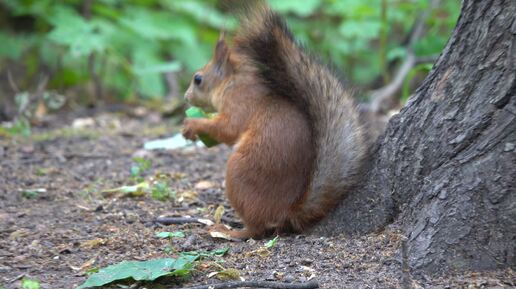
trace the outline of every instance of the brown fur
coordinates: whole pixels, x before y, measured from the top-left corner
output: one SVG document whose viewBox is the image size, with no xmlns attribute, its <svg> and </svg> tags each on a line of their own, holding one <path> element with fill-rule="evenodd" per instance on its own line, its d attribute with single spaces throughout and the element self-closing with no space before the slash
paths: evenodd
<svg viewBox="0 0 516 289">
<path fill-rule="evenodd" d="M 187 138 L 194 138 L 196 134 L 205 133 L 224 143 L 235 146 L 235 150 L 228 160 L 226 178 L 226 195 L 232 205 L 245 223 L 245 231 L 229 233 L 236 238 L 263 237 L 270 231 L 284 232 L 289 226 L 290 208 L 300 201 L 307 190 L 311 176 L 314 159 L 311 131 L 306 117 L 286 100 L 273 95 L 257 80 L 256 71 L 246 60 L 235 53 L 231 53 L 226 62 L 224 52 L 230 53 L 222 39 L 217 46 L 214 59 L 206 66 L 198 72 L 210 91 L 204 95 L 209 101 L 201 100 L 202 87 L 192 83 L 186 95 L 192 103 L 210 109 L 205 104 L 210 102 L 219 113 L 215 119 L 189 119 L 185 122 L 184 133 Z M 213 77 L 217 72 L 225 78 Z"/>
<path fill-rule="evenodd" d="M 259 6 L 250 11 L 231 48 L 226 45 L 223 36 L 217 43 L 213 59 L 196 74 L 202 76 L 201 85 L 195 84 L 193 80 L 185 96 L 192 104 L 220 112 L 215 119 L 186 119 L 183 134 L 192 140 L 198 133 L 205 133 L 224 143 L 235 146 L 235 150 L 228 160 L 226 179 L 226 196 L 244 222 L 245 230 L 230 233 L 234 238 L 262 237 L 272 232 L 301 232 L 326 215 L 355 183 L 363 165 L 368 147 L 364 130 L 351 95 L 328 68 L 306 53 L 297 44 L 283 21 L 265 6 Z"/>
</svg>

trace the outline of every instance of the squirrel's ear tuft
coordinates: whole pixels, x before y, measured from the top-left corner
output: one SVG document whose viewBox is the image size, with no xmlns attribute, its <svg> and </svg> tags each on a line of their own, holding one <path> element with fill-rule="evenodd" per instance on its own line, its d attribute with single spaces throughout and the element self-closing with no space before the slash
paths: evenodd
<svg viewBox="0 0 516 289">
<path fill-rule="evenodd" d="M 224 41 L 225 39 L 225 34 L 226 34 L 225 30 L 221 30 L 220 32 L 218 41 L 221 42 L 219 41 Z"/>
<path fill-rule="evenodd" d="M 224 39 L 222 39 L 217 42 L 215 50 L 215 59 L 217 63 L 222 63 L 226 61 L 229 56 L 229 49 Z"/>
<path fill-rule="evenodd" d="M 221 69 L 228 69 L 230 64 L 229 61 L 229 56 L 230 52 L 228 47 L 224 38 L 224 32 L 221 32 L 220 38 L 219 39 L 216 45 L 214 56 L 215 62 L 217 66 Z"/>
</svg>

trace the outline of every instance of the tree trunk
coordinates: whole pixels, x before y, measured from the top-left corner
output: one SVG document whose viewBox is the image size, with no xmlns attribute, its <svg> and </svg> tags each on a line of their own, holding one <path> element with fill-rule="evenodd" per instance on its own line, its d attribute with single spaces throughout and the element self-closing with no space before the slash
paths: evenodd
<svg viewBox="0 0 516 289">
<path fill-rule="evenodd" d="M 446 271 L 482 270 L 516 265 L 514 253 L 516 241 L 516 124 L 516 67 L 516 0 L 464 0 L 459 21 L 449 41 L 428 77 L 400 113 L 392 118 L 372 158 L 370 169 L 360 188 L 352 192 L 335 212 L 315 229 L 318 233 L 362 233 L 377 230 L 394 221 L 399 224 L 407 237 L 409 265 L 414 269 L 434 273 Z"/>
</svg>

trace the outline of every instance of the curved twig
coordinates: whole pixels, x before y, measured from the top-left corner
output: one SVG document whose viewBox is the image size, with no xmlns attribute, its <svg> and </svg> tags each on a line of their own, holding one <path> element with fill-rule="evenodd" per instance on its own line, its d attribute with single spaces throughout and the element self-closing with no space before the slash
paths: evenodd
<svg viewBox="0 0 516 289">
<path fill-rule="evenodd" d="M 210 224 L 209 220 L 200 218 L 190 217 L 159 217 L 154 220 L 155 222 L 163 225 L 184 224 L 195 223 L 199 223 L 207 225 L 211 225 Z M 243 227 L 242 223 L 227 217 L 222 217 L 221 219 L 223 222 L 228 223 L 231 227 L 236 228 L 241 228 Z"/>
<path fill-rule="evenodd" d="M 155 219 L 155 222 L 161 224 L 165 225 L 180 224 L 197 223 L 201 223 L 198 218 L 186 217 L 159 217 Z"/>
</svg>

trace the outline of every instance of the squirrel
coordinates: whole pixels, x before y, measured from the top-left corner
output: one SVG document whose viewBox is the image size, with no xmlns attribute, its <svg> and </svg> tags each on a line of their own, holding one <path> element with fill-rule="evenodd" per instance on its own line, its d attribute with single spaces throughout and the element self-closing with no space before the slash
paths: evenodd
<svg viewBox="0 0 516 289">
<path fill-rule="evenodd" d="M 227 162 L 225 193 L 230 203 L 244 223 L 244 230 L 227 230 L 230 237 L 237 239 L 262 238 L 271 234 L 298 233 L 305 231 L 328 214 L 357 182 L 366 161 L 370 144 L 367 128 L 360 119 L 360 115 L 350 89 L 345 86 L 332 70 L 306 51 L 294 38 L 285 21 L 267 6 L 261 5 L 248 11 L 241 21 L 241 27 L 234 37 L 231 47 L 227 44 L 223 32 L 217 42 L 212 59 L 201 69 L 195 73 L 184 97 L 192 104 L 208 111 L 215 111 L 219 114 L 213 119 L 185 119 L 182 132 L 185 138 L 194 140 L 199 133 L 206 134 L 221 142 L 235 147 Z"/>
</svg>

